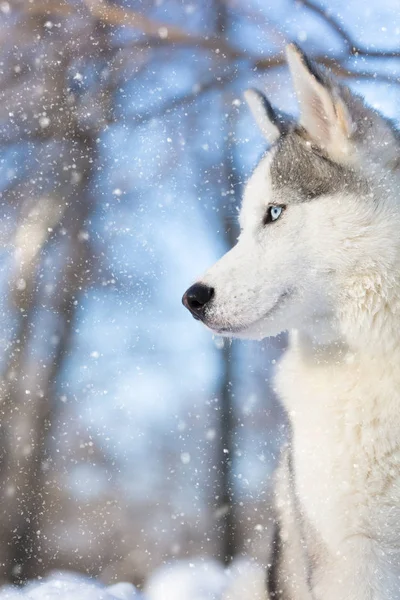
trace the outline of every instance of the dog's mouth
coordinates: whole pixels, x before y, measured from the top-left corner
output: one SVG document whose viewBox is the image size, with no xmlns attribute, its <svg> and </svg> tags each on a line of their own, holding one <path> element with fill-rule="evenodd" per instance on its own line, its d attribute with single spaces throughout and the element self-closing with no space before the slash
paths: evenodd
<svg viewBox="0 0 400 600">
<path fill-rule="evenodd" d="M 211 320 L 207 320 L 207 313 L 201 318 L 197 317 L 197 319 L 202 321 L 205 325 L 215 333 L 219 335 L 237 335 L 245 332 L 249 329 L 257 328 L 257 325 L 262 323 L 266 319 L 272 316 L 294 295 L 295 291 L 294 289 L 289 289 L 282 293 L 273 304 L 271 308 L 259 318 L 249 323 L 244 323 L 238 326 L 231 323 L 226 323 L 223 325 L 218 325 Z"/>
</svg>

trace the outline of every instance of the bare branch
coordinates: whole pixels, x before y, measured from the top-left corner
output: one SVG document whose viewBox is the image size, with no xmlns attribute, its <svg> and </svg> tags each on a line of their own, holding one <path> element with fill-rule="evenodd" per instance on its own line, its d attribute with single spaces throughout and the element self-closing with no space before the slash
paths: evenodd
<svg viewBox="0 0 400 600">
<path fill-rule="evenodd" d="M 216 52 L 223 58 L 251 60 L 256 64 L 266 59 L 253 57 L 243 50 L 233 47 L 224 39 L 214 36 L 200 36 L 190 33 L 179 27 L 151 19 L 133 10 L 110 4 L 102 0 L 83 0 L 91 16 L 110 26 L 131 27 L 152 38 L 157 39 L 167 44 L 174 44 L 196 46 Z M 295 0 L 325 20 L 341 37 L 351 55 L 359 55 L 372 57 L 391 58 L 400 57 L 399 50 L 381 51 L 368 50 L 355 43 L 351 36 L 333 16 L 310 0 Z M 72 12 L 72 7 L 60 2 L 53 2 L 49 0 L 32 4 L 25 10 L 30 14 L 57 14 L 64 17 Z M 320 62 L 324 62 L 320 57 Z"/>
<path fill-rule="evenodd" d="M 191 92 L 182 95 L 166 102 L 154 109 L 136 114 L 130 119 L 125 118 L 125 122 L 130 121 L 138 125 L 142 125 L 154 119 L 160 118 L 176 110 L 190 105 L 207 93 L 230 84 L 238 77 L 242 74 L 241 70 L 232 71 L 223 77 L 217 77 L 199 86 Z M 330 60 L 325 57 L 317 57 L 316 60 L 332 70 L 337 75 L 345 79 L 374 80 L 384 83 L 400 85 L 400 79 L 392 77 L 388 75 L 377 73 L 353 71 L 342 66 L 334 60 Z M 283 66 L 287 63 L 283 57 L 274 56 L 269 59 L 262 59 L 257 64 L 257 69 L 265 71 Z M 114 121 L 118 121 L 117 117 Z"/>
<path fill-rule="evenodd" d="M 396 58 L 400 57 L 400 52 L 398 49 L 394 50 L 372 50 L 361 46 L 357 43 L 346 29 L 342 25 L 339 20 L 334 17 L 329 9 L 324 8 L 316 4 L 311 0 L 294 0 L 298 4 L 305 7 L 315 14 L 316 14 L 333 30 L 339 35 L 344 43 L 349 54 L 355 56 L 364 56 L 374 58 Z"/>
<path fill-rule="evenodd" d="M 265 57 L 252 55 L 245 51 L 231 46 L 226 40 L 213 36 L 200 36 L 192 34 L 176 26 L 153 20 L 133 10 L 110 4 L 102 0 L 84 0 L 86 6 L 90 15 L 104 23 L 112 26 L 131 27 L 145 34 L 149 38 L 144 41 L 145 46 L 161 47 L 178 45 L 183 46 L 193 46 L 211 51 L 220 59 L 238 62 L 242 61 L 252 68 L 267 70 L 283 66 L 286 62 L 283 53 L 278 53 Z M 358 47 L 336 19 L 310 0 L 297 0 L 325 20 L 343 39 L 350 55 L 354 56 L 358 55 L 374 57 L 390 58 L 400 56 L 399 52 L 384 51 L 380 52 L 371 51 Z M 389 75 L 365 71 L 359 72 L 342 65 L 346 57 L 341 56 L 329 58 L 324 55 L 316 55 L 314 60 L 333 71 L 338 76 L 349 79 L 370 79 L 393 84 L 399 84 L 399 78 Z M 64 2 L 48 0 L 34 3 L 34 6 L 26 9 L 29 14 L 47 14 L 54 13 L 65 17 L 67 9 Z M 141 43 L 134 43 L 134 47 L 139 47 Z"/>
<path fill-rule="evenodd" d="M 25 12 L 30 15 L 33 16 L 45 14 L 56 14 L 60 16 L 68 16 L 75 13 L 74 8 L 64 0 L 57 0 L 54 2 L 51 0 L 43 0 L 40 2 L 33 2 L 28 4 L 28 6 L 24 7 Z"/>
<path fill-rule="evenodd" d="M 227 76 L 214 78 L 206 83 L 197 87 L 193 91 L 168 101 L 161 106 L 151 111 L 147 111 L 143 113 L 136 114 L 133 119 L 133 122 L 141 125 L 154 119 L 159 118 L 179 108 L 189 105 L 204 94 L 217 88 L 222 87 L 232 81 L 234 75 L 231 71 Z"/>
<path fill-rule="evenodd" d="M 400 78 L 398 77 L 374 71 L 360 71 L 344 66 L 345 58 L 341 57 L 328 57 L 325 55 L 315 55 L 313 60 L 330 70 L 339 77 L 346 79 L 373 80 L 390 84 L 400 85 Z M 272 54 L 266 57 L 255 57 L 244 53 L 241 55 L 242 61 L 242 66 L 236 69 L 235 74 L 242 74 L 242 67 L 248 69 L 265 71 L 286 66 L 286 60 L 283 53 Z M 141 42 L 135 42 L 131 47 L 138 48 L 157 49 L 171 46 L 168 40 L 148 40 Z M 199 89 L 199 91 L 189 95 L 192 97 L 199 95 L 204 91 L 210 91 L 209 83 Z M 224 81 L 234 81 L 234 73 L 229 77 L 220 78 Z M 215 78 L 213 87 L 217 87 L 219 82 Z"/>
<path fill-rule="evenodd" d="M 240 0 L 218 0 L 223 4 L 234 14 L 240 17 L 240 16 L 252 21 L 258 27 L 262 26 L 263 34 L 268 37 L 270 42 L 272 41 L 278 48 L 283 48 L 292 40 L 286 36 L 286 34 L 270 19 L 265 14 L 258 10 L 249 8 L 247 5 L 245 8 Z"/>
</svg>

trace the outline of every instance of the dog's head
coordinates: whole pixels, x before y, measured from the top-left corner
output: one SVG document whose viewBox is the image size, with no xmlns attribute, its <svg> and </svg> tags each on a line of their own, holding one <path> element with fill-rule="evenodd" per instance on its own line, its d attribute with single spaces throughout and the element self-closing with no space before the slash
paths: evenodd
<svg viewBox="0 0 400 600">
<path fill-rule="evenodd" d="M 246 91 L 246 99 L 263 133 L 272 146 L 261 159 L 246 186 L 240 216 L 241 233 L 236 246 L 207 271 L 200 281 L 188 289 L 183 298 L 184 305 L 209 328 L 222 335 L 252 338 L 264 338 L 292 328 L 306 328 L 315 332 L 340 320 L 340 308 L 372 283 L 365 283 L 366 273 L 376 273 L 378 279 L 394 260 L 393 251 L 386 242 L 392 235 L 394 214 L 398 225 L 398 212 L 390 193 L 384 191 L 390 174 L 398 165 L 398 142 L 388 122 L 377 113 L 365 106 L 362 100 L 322 71 L 318 70 L 296 46 L 290 45 L 287 51 L 288 61 L 300 107 L 300 116 L 298 124 L 276 111 L 262 94 L 254 90 Z"/>
</svg>

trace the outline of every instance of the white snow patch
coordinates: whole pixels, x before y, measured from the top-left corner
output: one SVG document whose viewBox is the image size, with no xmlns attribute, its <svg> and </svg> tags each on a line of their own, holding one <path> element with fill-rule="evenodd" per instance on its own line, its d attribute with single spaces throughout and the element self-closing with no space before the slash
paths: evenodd
<svg viewBox="0 0 400 600">
<path fill-rule="evenodd" d="M 181 462 L 185 465 L 190 463 L 191 459 L 190 453 L 186 452 L 182 452 L 180 458 L 181 458 Z"/>
<path fill-rule="evenodd" d="M 71 573 L 57 572 L 42 580 L 33 582 L 22 588 L 18 588 L 10 586 L 3 587 L 0 591 L 0 600 L 113 600 L 139 600 L 143 598 L 135 588 L 130 583 L 119 583 L 106 588 L 100 584 L 82 576 Z"/>
<path fill-rule="evenodd" d="M 120 583 L 107 587 L 82 575 L 66 572 L 55 572 L 43 579 L 31 582 L 23 588 L 7 586 L 0 589 L 0 600 L 195 600 L 266 600 L 264 584 L 265 568 L 249 560 L 237 560 L 226 570 L 221 563 L 209 558 L 194 558 L 186 560 L 177 560 L 160 568 L 149 578 L 143 596 L 131 583 Z"/>
<path fill-rule="evenodd" d="M 210 559 L 198 559 L 194 560 L 187 560 L 177 561 L 157 570 L 154 575 L 150 577 L 145 590 L 146 596 L 146 600 L 220 600 L 227 585 L 226 576 L 222 565 Z"/>
<path fill-rule="evenodd" d="M 149 579 L 145 589 L 145 600 L 266 600 L 265 581 L 265 568 L 250 560 L 240 559 L 233 562 L 229 568 L 224 568 L 222 564 L 209 558 L 198 558 L 190 560 L 179 560 L 159 569 Z"/>
<path fill-rule="evenodd" d="M 5 2 L 0 2 L 0 11 L 5 14 L 10 14 L 11 10 L 11 8 L 9 2 L 3 1 Z"/>
</svg>

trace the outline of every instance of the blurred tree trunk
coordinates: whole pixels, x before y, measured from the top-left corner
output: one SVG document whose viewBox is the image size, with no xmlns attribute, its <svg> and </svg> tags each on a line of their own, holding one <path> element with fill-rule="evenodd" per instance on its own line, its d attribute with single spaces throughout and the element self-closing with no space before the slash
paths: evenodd
<svg viewBox="0 0 400 600">
<path fill-rule="evenodd" d="M 28 64 L 34 52 L 46 47 L 46 63 L 37 61 L 28 73 L 32 73 L 33 85 L 29 79 L 22 80 L 19 94 L 14 91 L 12 78 L 4 78 L 0 91 L 6 105 L 12 102 L 13 90 L 20 106 L 31 107 L 29 89 L 41 78 L 44 83 L 33 96 L 37 113 L 48 115 L 43 121 L 43 131 L 37 129 L 35 119 L 27 120 L 25 112 L 18 113 L 16 143 L 20 138 L 31 144 L 41 169 L 40 175 L 29 173 L 28 183 L 19 182 L 17 197 L 21 214 L 14 239 L 14 263 L 9 286 L 10 314 L 15 321 L 14 332 L 1 378 L 0 395 L 1 431 L 0 450 L 0 490 L 2 501 L 0 512 L 0 580 L 20 582 L 37 575 L 47 568 L 48 561 L 43 560 L 46 552 L 46 542 L 42 534 L 46 513 L 55 497 L 51 490 L 56 480 L 52 468 L 55 452 L 52 426 L 61 405 L 57 400 L 57 383 L 70 347 L 77 308 L 81 294 L 93 280 L 93 258 L 88 229 L 90 217 L 96 206 L 92 193 L 98 166 L 97 136 L 108 120 L 114 82 L 101 76 L 101 70 L 115 51 L 108 44 L 108 27 L 98 28 L 90 18 L 69 22 L 73 32 L 81 26 L 83 33 L 80 38 L 82 56 L 95 67 L 102 89 L 93 88 L 93 98 L 89 102 L 88 93 L 80 89 L 73 93 L 71 87 L 70 68 L 76 58 L 76 45 L 68 45 L 68 27 L 60 28 L 52 38 L 47 35 L 48 19 L 39 12 L 36 16 L 22 15 L 14 26 L 17 33 L 21 29 L 27 54 L 24 58 Z M 94 36 L 82 35 L 92 30 Z M 86 110 L 88 101 L 92 111 Z"/>
<path fill-rule="evenodd" d="M 235 456 L 235 444 L 234 440 L 236 424 L 234 394 L 235 384 L 235 343 L 230 340 L 224 340 L 222 351 L 222 371 L 218 396 L 220 400 L 220 463 L 221 467 L 220 476 L 221 501 L 222 507 L 221 558 L 228 565 L 237 553 L 240 546 L 238 538 L 239 528 L 235 506 L 235 486 L 234 482 Z M 231 150 L 229 142 L 230 122 L 222 116 L 221 123 L 226 123 L 226 127 L 221 131 L 221 163 L 223 167 L 223 177 L 220 185 L 226 192 L 227 203 L 223 206 L 221 229 L 224 233 L 226 249 L 228 250 L 236 243 L 236 224 L 230 219 L 232 207 L 230 190 L 237 190 L 236 183 L 236 173 L 233 167 Z M 216 38 L 226 39 L 226 31 L 229 26 L 229 19 L 225 4 L 217 0 L 215 5 L 216 11 Z M 229 101 L 231 94 L 227 93 L 221 97 L 221 111 L 225 113 L 225 107 L 231 105 Z"/>
<path fill-rule="evenodd" d="M 220 458 L 220 481 L 222 513 L 221 554 L 224 562 L 228 564 L 238 552 L 239 546 L 238 534 L 239 528 L 235 506 L 235 491 L 234 476 L 235 444 L 234 440 L 236 423 L 234 397 L 235 345 L 231 340 L 225 340 L 222 350 L 222 371 L 218 396 L 220 403 L 220 446 L 218 451 Z M 231 241 L 231 227 L 226 230 L 226 239 Z"/>
<path fill-rule="evenodd" d="M 40 534 L 42 530 L 48 501 L 48 480 L 51 475 L 53 449 L 52 440 L 53 424 L 58 414 L 56 396 L 59 376 L 63 369 L 65 360 L 68 356 L 72 340 L 77 308 L 80 303 L 80 298 L 87 285 L 93 263 L 91 247 L 85 233 L 89 219 L 94 207 L 90 192 L 94 177 L 97 163 L 97 146 L 94 135 L 87 134 L 76 137 L 76 151 L 78 156 L 84 157 L 81 174 L 81 181 L 75 191 L 76 195 L 65 215 L 65 225 L 69 241 L 69 246 L 64 258 L 64 267 L 60 279 L 63 286 L 56 298 L 54 310 L 57 315 L 57 321 L 52 336 L 57 339 L 56 348 L 43 382 L 41 398 L 38 407 L 36 425 L 37 437 L 31 462 L 31 467 L 26 474 L 27 484 L 31 504 L 30 509 L 31 518 L 24 525 L 21 536 L 14 550 L 16 564 L 20 565 L 22 580 L 37 576 L 40 569 L 43 539 Z"/>
<path fill-rule="evenodd" d="M 0 486 L 2 501 L 0 513 L 0 578 L 6 581 L 23 581 L 41 572 L 42 550 L 41 526 L 49 498 L 52 450 L 50 437 L 52 422 L 56 415 L 56 388 L 57 380 L 70 346 L 76 309 L 81 292 L 85 287 L 90 263 L 90 246 L 82 234 L 92 209 L 89 191 L 96 162 L 96 143 L 93 137 L 87 134 L 75 143 L 75 156 L 81 179 L 64 211 L 60 211 L 67 245 L 59 278 L 59 288 L 55 294 L 50 308 L 56 316 L 54 327 L 45 334 L 55 341 L 55 349 L 43 366 L 32 354 L 32 342 L 41 336 L 40 323 L 35 322 L 35 313 L 43 299 L 40 295 L 37 274 L 40 258 L 40 253 L 49 240 L 45 238 L 38 254 L 36 267 L 25 274 L 23 287 L 20 278 L 16 279 L 13 295 L 20 321 L 3 382 L 2 393 L 2 427 L 1 470 Z M 42 214 L 40 218 L 40 226 L 45 231 L 53 231 L 60 223 L 49 222 L 49 215 Z M 19 294 L 18 284 L 25 289 Z M 54 198 L 55 205 L 62 200 Z"/>
</svg>

